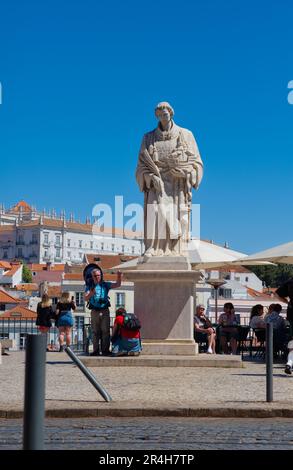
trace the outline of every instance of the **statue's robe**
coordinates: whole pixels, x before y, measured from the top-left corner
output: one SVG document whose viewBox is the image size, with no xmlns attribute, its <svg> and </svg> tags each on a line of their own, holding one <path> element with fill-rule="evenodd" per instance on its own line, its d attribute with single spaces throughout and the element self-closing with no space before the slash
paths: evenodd
<svg viewBox="0 0 293 470">
<path fill-rule="evenodd" d="M 185 244 L 188 240 L 190 228 L 191 190 L 199 186 L 203 175 L 203 165 L 194 136 L 189 130 L 179 127 L 174 122 L 170 131 L 162 131 L 159 126 L 154 130 L 144 135 L 141 145 L 136 173 L 136 178 L 141 191 L 145 193 L 144 210 L 144 239 L 146 251 L 145 255 L 156 256 L 182 254 L 186 246 Z M 161 192 L 155 189 L 153 182 L 154 174 L 161 181 Z"/>
</svg>

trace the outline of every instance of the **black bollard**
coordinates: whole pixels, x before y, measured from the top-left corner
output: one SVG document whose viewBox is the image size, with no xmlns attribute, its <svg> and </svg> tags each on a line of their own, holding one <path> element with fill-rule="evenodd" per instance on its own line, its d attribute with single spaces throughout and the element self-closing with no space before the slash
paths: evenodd
<svg viewBox="0 0 293 470">
<path fill-rule="evenodd" d="M 273 400 L 273 326 L 271 323 L 267 323 L 266 328 L 266 401 L 268 402 L 272 402 Z"/>
<path fill-rule="evenodd" d="M 68 355 L 74 362 L 79 368 L 90 382 L 96 389 L 104 399 L 105 401 L 109 402 L 113 401 L 111 397 L 108 393 L 99 383 L 94 376 L 80 360 L 74 353 L 70 348 L 71 347 L 67 346 L 64 349 L 65 351 Z"/>
<path fill-rule="evenodd" d="M 26 351 L 25 384 L 24 413 L 23 434 L 23 450 L 44 450 L 44 428 L 45 406 L 45 371 L 46 355 L 47 337 L 45 334 L 37 335 L 27 334 Z"/>
</svg>

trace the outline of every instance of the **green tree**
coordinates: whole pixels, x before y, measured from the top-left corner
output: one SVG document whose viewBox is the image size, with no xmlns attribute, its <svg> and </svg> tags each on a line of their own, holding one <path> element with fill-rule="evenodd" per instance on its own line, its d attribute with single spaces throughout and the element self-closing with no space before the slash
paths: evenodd
<svg viewBox="0 0 293 470">
<path fill-rule="evenodd" d="M 31 283 L 33 279 L 32 277 L 32 273 L 31 271 L 25 263 L 23 263 L 22 281 L 22 282 L 27 283 Z"/>
<path fill-rule="evenodd" d="M 258 276 L 265 283 L 266 287 L 277 287 L 292 277 L 293 277 L 293 265 L 283 264 L 278 265 L 274 266 L 267 265 L 269 266 L 249 266 L 248 268 Z"/>
</svg>

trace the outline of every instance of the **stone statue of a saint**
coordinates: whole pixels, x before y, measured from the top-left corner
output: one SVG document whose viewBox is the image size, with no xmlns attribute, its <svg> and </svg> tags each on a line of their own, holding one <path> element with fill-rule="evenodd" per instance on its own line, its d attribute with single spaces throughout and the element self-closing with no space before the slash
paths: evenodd
<svg viewBox="0 0 293 470">
<path fill-rule="evenodd" d="M 161 102 L 156 107 L 155 114 L 159 121 L 157 128 L 145 134 L 141 145 L 136 173 L 136 178 L 141 191 L 145 193 L 144 210 L 144 231 L 145 257 L 160 256 L 175 256 L 182 255 L 188 242 L 190 229 L 190 217 L 192 194 L 192 188 L 197 189 L 203 176 L 203 164 L 192 132 L 176 125 L 173 120 L 174 111 L 168 102 Z"/>
</svg>

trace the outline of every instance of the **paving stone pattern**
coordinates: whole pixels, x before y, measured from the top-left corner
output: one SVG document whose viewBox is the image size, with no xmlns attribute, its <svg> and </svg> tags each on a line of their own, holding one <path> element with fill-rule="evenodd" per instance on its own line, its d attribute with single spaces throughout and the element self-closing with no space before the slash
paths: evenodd
<svg viewBox="0 0 293 470">
<path fill-rule="evenodd" d="M 99 418 L 85 419 L 46 419 L 45 448 L 54 450 L 67 449 L 118 450 L 146 450 L 150 449 L 157 450 L 225 450 L 293 450 L 293 419 L 243 419 L 189 418 Z M 0 419 L 0 450 L 8 450 L 21 449 L 22 431 L 22 420 L 8 420 Z"/>
<path fill-rule="evenodd" d="M 248 407 L 268 407 L 266 403 L 266 390 L 265 363 L 246 363 L 246 368 L 232 369 L 219 368 L 149 367 L 104 367 L 91 369 L 101 383 L 113 398 L 113 404 L 107 404 L 83 375 L 80 371 L 69 359 L 66 353 L 48 353 L 46 369 L 46 408 L 52 410 L 65 409 L 109 409 L 115 407 L 127 408 L 133 406 L 144 408 L 149 407 L 181 407 L 210 406 L 242 408 Z M 3 362 L 0 368 L 0 410 L 23 410 L 25 356 L 23 352 L 12 352 L 10 356 L 3 357 Z M 284 374 L 284 364 L 276 364 L 274 368 L 274 401 L 270 407 L 293 408 L 293 376 Z"/>
</svg>

